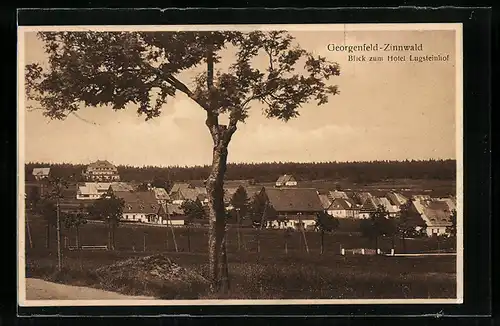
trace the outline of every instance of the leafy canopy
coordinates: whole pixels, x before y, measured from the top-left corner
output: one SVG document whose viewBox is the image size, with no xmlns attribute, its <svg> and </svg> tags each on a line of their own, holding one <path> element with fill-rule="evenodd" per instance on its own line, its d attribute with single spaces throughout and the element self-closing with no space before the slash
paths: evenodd
<svg viewBox="0 0 500 326">
<path fill-rule="evenodd" d="M 340 223 L 339 224 L 339 220 L 330 215 L 325 212 L 321 212 L 316 215 L 316 223 L 315 227 L 321 231 L 328 232 L 332 232 L 338 228 Z"/>
<path fill-rule="evenodd" d="M 197 220 L 206 218 L 206 212 L 201 203 L 199 200 L 186 200 L 181 204 L 180 208 L 185 212 L 183 213 L 187 216 L 186 222 L 192 222 L 193 220 Z"/>
<path fill-rule="evenodd" d="M 93 217 L 99 219 L 104 220 L 111 224 L 117 224 L 122 217 L 125 204 L 124 200 L 113 195 L 109 195 L 107 196 L 103 196 L 95 201 L 89 208 L 89 214 Z"/>
<path fill-rule="evenodd" d="M 247 215 L 248 210 L 250 203 L 250 199 L 249 199 L 245 188 L 241 186 L 239 186 L 231 198 L 231 204 L 235 209 L 239 210 L 240 217 L 243 217 Z"/>
<path fill-rule="evenodd" d="M 42 32 L 37 35 L 44 43 L 49 58 L 47 70 L 37 63 L 26 66 L 26 85 L 28 98 L 35 101 L 46 116 L 56 119 L 63 119 L 83 106 L 110 106 L 115 110 L 121 110 L 133 103 L 137 108 L 137 112 L 149 119 L 159 116 L 163 105 L 180 90 L 207 111 L 207 126 L 218 126 L 218 114 L 228 113 L 230 118 L 228 130 L 235 131 L 237 122 L 246 120 L 251 102 L 258 101 L 266 116 L 286 121 L 299 115 L 301 105 L 312 100 L 319 105 L 327 103 L 329 95 L 338 93 L 338 87 L 326 83 L 331 77 L 339 75 L 339 65 L 307 51 L 294 43 L 294 38 L 285 31 L 253 32 L 218 31 L 196 32 L 88 32 Z M 206 66 L 203 72 L 199 73 L 191 86 L 180 80 L 179 75 L 188 70 L 195 70 Z M 226 59 L 221 59 L 224 51 L 234 52 L 233 60 L 225 70 L 214 69 L 214 65 L 227 66 Z M 259 59 L 266 64 L 261 67 L 255 63 Z"/>
</svg>

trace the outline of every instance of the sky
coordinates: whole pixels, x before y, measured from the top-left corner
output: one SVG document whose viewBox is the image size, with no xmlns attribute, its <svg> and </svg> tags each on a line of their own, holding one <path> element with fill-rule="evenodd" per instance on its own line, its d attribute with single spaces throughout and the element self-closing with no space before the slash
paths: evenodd
<svg viewBox="0 0 500 326">
<path fill-rule="evenodd" d="M 229 147 L 229 162 L 261 162 L 286 161 L 303 162 L 426 159 L 455 159 L 456 71 L 455 32 L 450 30 L 396 31 L 307 31 L 291 32 L 298 44 L 307 50 L 340 64 L 340 76 L 331 79 L 339 88 L 341 94 L 330 97 L 328 104 L 320 106 L 313 102 L 303 106 L 299 117 L 286 123 L 264 117 L 261 106 L 253 105 L 249 117 L 244 124 L 240 124 Z M 161 109 L 163 114 L 158 118 L 147 122 L 132 108 L 117 112 L 105 107 L 80 109 L 77 116 L 70 115 L 65 121 L 52 121 L 42 115 L 40 111 L 27 111 L 24 107 L 25 119 L 25 162 L 64 162 L 86 164 L 99 159 L 105 159 L 115 164 L 168 166 L 175 165 L 186 166 L 211 164 L 212 139 L 204 123 L 205 112 L 181 92 Z M 348 62 L 348 52 L 328 51 L 328 44 L 355 45 L 364 43 L 385 44 L 422 44 L 423 50 L 415 55 L 449 55 L 449 61 L 419 62 L 388 62 L 386 56 L 396 54 L 410 56 L 410 52 L 378 52 L 384 58 L 384 62 Z M 37 62 L 44 64 L 47 60 L 42 43 L 33 32 L 25 32 L 24 60 L 26 64 Z M 223 53 L 221 68 L 235 58 L 229 53 Z M 189 72 L 178 77 L 187 83 L 192 76 Z"/>
</svg>

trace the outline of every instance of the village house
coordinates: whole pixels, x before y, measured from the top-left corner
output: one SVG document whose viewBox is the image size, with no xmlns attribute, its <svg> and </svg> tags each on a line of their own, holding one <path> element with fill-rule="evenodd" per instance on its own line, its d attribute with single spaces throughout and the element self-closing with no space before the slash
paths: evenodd
<svg viewBox="0 0 500 326">
<path fill-rule="evenodd" d="M 403 205 L 407 203 L 409 199 L 404 196 L 398 192 L 390 191 L 385 196 L 393 206 L 401 207 Z"/>
<path fill-rule="evenodd" d="M 353 194 L 353 199 L 355 200 L 356 204 L 363 205 L 366 201 L 368 199 L 373 197 L 373 195 L 369 192 L 357 192 Z"/>
<path fill-rule="evenodd" d="M 160 223 L 159 214 L 161 205 L 158 202 L 153 192 L 149 191 L 138 191 L 134 192 L 128 191 L 118 191 L 113 194 L 118 198 L 123 199 L 124 203 L 123 212 L 123 220 L 128 221 L 147 223 Z"/>
<path fill-rule="evenodd" d="M 122 182 L 86 182 L 82 184 L 79 184 L 76 193 L 76 198 L 80 200 L 93 200 L 101 198 L 103 194 L 110 194 L 116 192 L 122 192 L 133 191 L 134 187 L 128 183 Z"/>
<path fill-rule="evenodd" d="M 32 174 L 37 182 L 38 181 L 39 181 L 49 177 L 50 173 L 50 168 L 46 167 L 48 168 L 34 168 L 32 172 Z"/>
<path fill-rule="evenodd" d="M 174 184 L 170 190 L 169 195 L 171 195 L 177 192 L 178 192 L 183 189 L 193 188 L 195 187 L 188 183 L 174 183 Z"/>
<path fill-rule="evenodd" d="M 328 196 L 332 202 L 335 199 L 339 198 L 344 199 L 349 199 L 349 197 L 346 192 L 337 190 L 333 190 L 335 191 L 330 191 L 328 192 Z"/>
<path fill-rule="evenodd" d="M 86 181 L 93 181 L 104 182 L 119 181 L 120 179 L 116 166 L 105 160 L 99 160 L 88 165 L 86 169 L 82 174 Z"/>
<path fill-rule="evenodd" d="M 297 229 L 306 228 L 312 228 L 316 226 L 317 213 L 325 212 L 316 189 L 308 188 L 272 188 L 264 187 L 262 195 L 264 200 L 273 208 L 276 213 L 275 217 L 268 216 L 269 227 L 276 228 L 292 228 Z"/>
<path fill-rule="evenodd" d="M 332 201 L 330 206 L 326 209 L 328 214 L 336 218 L 349 218 L 354 219 L 359 218 L 360 207 L 351 199 L 337 198 Z"/>
<path fill-rule="evenodd" d="M 276 182 L 275 186 L 278 187 L 290 187 L 297 186 L 297 180 L 291 175 L 285 174 L 281 176 L 280 176 Z"/>
<path fill-rule="evenodd" d="M 158 224 L 169 225 L 176 227 L 182 226 L 186 225 L 186 217 L 184 212 L 181 207 L 177 204 L 167 203 L 161 203 L 160 207 Z"/>
<path fill-rule="evenodd" d="M 199 195 L 207 195 L 207 190 L 203 187 L 194 187 L 188 186 L 190 187 L 182 187 L 177 189 L 179 190 L 171 192 L 169 196 L 172 202 L 172 203 L 181 205 L 184 201 L 190 200 L 192 201 L 196 201 Z M 208 199 L 203 199 L 205 200 L 207 204 L 208 203 Z"/>
<path fill-rule="evenodd" d="M 169 201 L 170 199 L 170 197 L 167 192 L 164 188 L 154 187 L 153 187 L 149 190 L 152 191 L 154 193 L 155 197 L 158 201 L 159 204 L 165 203 Z"/>
<path fill-rule="evenodd" d="M 388 214 L 388 218 L 395 218 L 399 216 L 400 212 L 399 207 L 392 205 L 388 199 L 384 197 L 376 197 L 372 196 L 372 197 L 367 198 L 363 204 L 360 208 L 359 213 L 359 217 L 365 219 L 370 218 L 370 215 L 376 211 L 379 206 L 384 207 Z"/>
<path fill-rule="evenodd" d="M 319 197 L 322 204 L 322 206 L 325 211 L 331 206 L 332 202 L 332 201 L 329 196 L 330 195 L 324 194 L 318 194 Z"/>
<path fill-rule="evenodd" d="M 448 228 L 452 225 L 451 218 L 452 211 L 451 213 L 450 207 L 446 201 L 430 198 L 432 199 L 412 200 L 411 209 L 415 212 L 419 214 L 422 219 L 425 223 L 426 227 L 426 232 L 428 236 L 443 235 L 448 235 Z"/>
</svg>

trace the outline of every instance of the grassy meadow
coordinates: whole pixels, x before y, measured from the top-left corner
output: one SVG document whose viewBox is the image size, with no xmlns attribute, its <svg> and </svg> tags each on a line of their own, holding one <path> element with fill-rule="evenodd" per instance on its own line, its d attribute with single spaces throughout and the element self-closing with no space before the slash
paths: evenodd
<svg viewBox="0 0 500 326">
<path fill-rule="evenodd" d="M 340 229 L 332 234 L 325 234 L 324 253 L 320 253 L 321 243 L 320 232 L 305 232 L 309 253 L 301 232 L 293 232 L 286 239 L 282 230 L 264 230 L 259 233 L 253 229 L 245 228 L 240 230 L 240 249 L 236 228 L 232 226 L 228 232 L 228 256 L 230 280 L 229 298 L 243 299 L 343 299 L 452 298 L 456 296 L 456 261 L 454 256 L 400 257 L 350 255 L 340 256 L 340 248 L 374 248 L 374 241 L 361 237 L 354 222 L 342 221 Z M 65 249 L 63 253 L 63 273 L 56 273 L 57 255 L 56 230 L 52 228 L 50 246 L 46 248 L 46 230 L 45 221 L 38 217 L 30 217 L 31 248 L 26 234 L 26 276 L 75 285 L 84 285 L 134 295 L 148 295 L 166 299 L 200 299 L 212 297 L 204 286 L 167 286 L 152 279 L 123 279 L 123 275 L 102 277 L 96 270 L 128 258 L 161 254 L 183 267 L 197 272 L 203 276 L 207 276 L 207 228 L 174 228 L 178 252 L 176 252 L 170 227 L 164 227 L 123 224 L 116 230 L 115 251 L 72 251 Z M 454 251 L 453 239 L 424 239 L 406 239 L 406 252 Z M 80 245 L 107 245 L 107 230 L 104 224 L 89 223 L 80 228 Z M 388 253 L 394 244 L 396 253 L 404 251 L 400 239 L 379 239 L 379 249 Z M 62 229 L 68 245 L 75 245 L 75 231 Z"/>
</svg>

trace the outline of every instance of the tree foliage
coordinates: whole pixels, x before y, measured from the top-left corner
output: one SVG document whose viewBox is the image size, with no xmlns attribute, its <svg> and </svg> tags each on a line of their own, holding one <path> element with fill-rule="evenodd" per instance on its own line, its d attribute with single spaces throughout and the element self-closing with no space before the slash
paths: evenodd
<svg viewBox="0 0 500 326">
<path fill-rule="evenodd" d="M 28 99 L 37 101 L 47 117 L 63 119 L 83 106 L 110 106 L 115 110 L 120 110 L 134 103 L 138 113 L 149 119 L 159 116 L 163 105 L 178 92 L 182 92 L 207 111 L 214 110 L 214 117 L 223 113 L 230 113 L 235 123 L 247 119 L 250 101 L 257 101 L 262 104 L 264 115 L 286 121 L 299 115 L 298 108 L 312 99 L 321 105 L 327 103 L 329 94 L 338 94 L 338 87 L 324 82 L 341 73 L 338 64 L 329 62 L 323 57 L 317 56 L 294 44 L 294 38 L 286 31 L 222 32 L 209 31 L 205 32 L 41 32 L 37 35 L 44 43 L 46 52 L 49 56 L 49 69 L 45 70 L 37 63 L 26 66 L 26 84 Z M 235 52 L 235 59 L 225 72 L 220 70 L 203 72 L 196 77 L 194 87 L 190 88 L 178 78 L 179 74 L 207 62 L 207 55 L 211 55 L 214 64 L 220 63 L 223 51 L 230 48 Z M 264 56 L 267 62 L 263 67 L 254 67 L 254 59 Z M 302 66 L 304 70 L 298 71 L 297 66 Z"/>
<path fill-rule="evenodd" d="M 234 208 L 239 210 L 240 217 L 244 217 L 247 215 L 250 202 L 250 200 L 248 197 L 246 190 L 243 186 L 239 186 L 233 195 L 230 202 L 231 204 Z"/>
<path fill-rule="evenodd" d="M 330 215 L 325 212 L 321 212 L 316 215 L 316 221 L 315 228 L 323 232 L 332 232 L 336 230 L 339 226 L 339 220 Z"/>
<path fill-rule="evenodd" d="M 450 215 L 450 220 L 451 224 L 449 227 L 448 226 L 446 231 L 450 236 L 455 237 L 456 237 L 457 229 L 456 222 L 457 224 L 456 218 L 457 220 L 457 211 L 453 209 Z"/>
<path fill-rule="evenodd" d="M 254 197 L 250 202 L 249 206 L 248 215 L 252 221 L 252 225 L 256 228 L 266 227 L 269 220 L 278 218 L 278 216 L 275 210 L 267 201 L 262 198 L 258 197 Z"/>
<path fill-rule="evenodd" d="M 195 220 L 199 220 L 208 218 L 207 217 L 206 212 L 201 203 L 199 200 L 187 200 L 182 203 L 180 208 L 183 210 L 187 218 L 186 220 L 189 224 L 190 223 Z"/>
<path fill-rule="evenodd" d="M 392 236 L 396 233 L 396 228 L 395 219 L 389 218 L 389 214 L 385 207 L 380 204 L 375 211 L 370 213 L 370 217 L 361 221 L 360 226 L 362 234 L 367 237 L 372 238 L 377 238 L 381 236 Z"/>
<path fill-rule="evenodd" d="M 74 228 L 78 228 L 83 225 L 87 224 L 87 219 L 88 213 L 85 208 L 81 204 L 77 212 L 68 212 L 64 214 L 64 219 L 63 219 L 65 227 L 68 229 Z"/>
<path fill-rule="evenodd" d="M 419 214 L 411 209 L 411 201 L 409 201 L 400 207 L 400 216 L 397 225 L 397 231 L 401 238 L 407 238 L 420 236 L 422 232 L 426 227 L 424 220 L 419 216 Z"/>
<path fill-rule="evenodd" d="M 53 200 L 45 199 L 43 200 L 42 200 L 38 209 L 37 210 L 38 213 L 47 221 L 48 225 L 55 226 L 57 222 L 56 216 L 57 212 L 56 204 Z"/>
<path fill-rule="evenodd" d="M 125 204 L 123 199 L 119 198 L 112 194 L 105 196 L 103 196 L 95 201 L 88 209 L 89 214 L 93 217 L 101 220 L 105 221 L 110 224 L 118 225 L 123 215 L 123 211 Z"/>
</svg>

